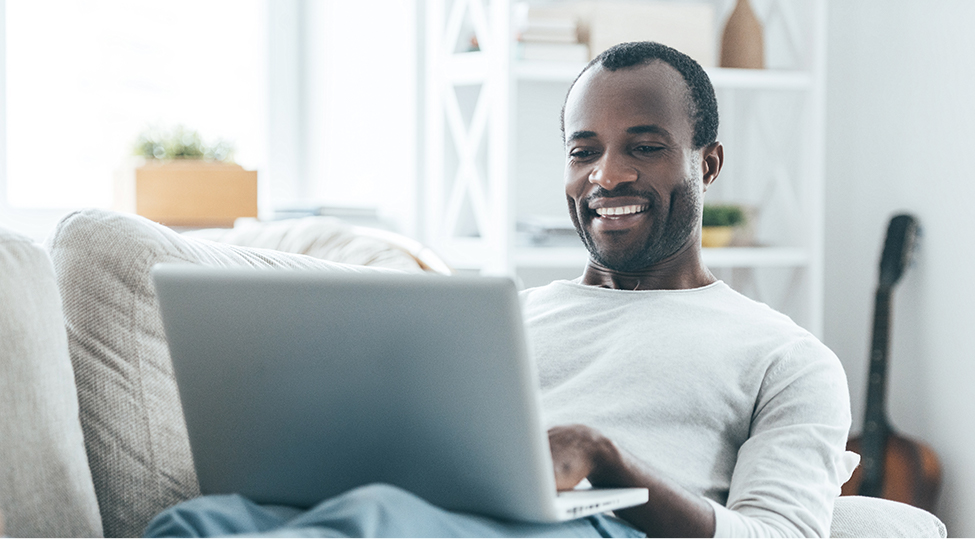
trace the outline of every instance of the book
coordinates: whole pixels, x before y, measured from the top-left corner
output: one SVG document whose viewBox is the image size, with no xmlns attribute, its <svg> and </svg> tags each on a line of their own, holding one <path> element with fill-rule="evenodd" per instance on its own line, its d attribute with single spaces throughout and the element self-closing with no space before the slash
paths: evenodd
<svg viewBox="0 0 975 539">
<path fill-rule="evenodd" d="M 518 36 L 519 41 L 529 42 L 574 43 L 578 43 L 578 28 L 576 22 L 571 19 L 529 19 L 521 29 Z"/>
<path fill-rule="evenodd" d="M 517 56 L 520 60 L 533 61 L 585 62 L 589 62 L 589 48 L 586 44 L 578 43 L 557 43 L 535 42 L 519 42 L 517 45 Z"/>
</svg>

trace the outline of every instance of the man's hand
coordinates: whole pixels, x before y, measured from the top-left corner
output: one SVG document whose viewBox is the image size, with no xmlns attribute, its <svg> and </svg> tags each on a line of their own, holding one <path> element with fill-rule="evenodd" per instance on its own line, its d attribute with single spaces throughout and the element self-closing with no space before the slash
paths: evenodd
<svg viewBox="0 0 975 539">
<path fill-rule="evenodd" d="M 593 475 L 597 467 L 604 468 L 611 465 L 607 462 L 615 452 L 612 442 L 603 436 L 596 430 L 583 425 L 556 426 L 548 431 L 550 447 L 552 454 L 557 490 L 571 490 L 584 479 Z"/>
<path fill-rule="evenodd" d="M 631 487 L 646 487 L 649 492 L 649 502 L 643 505 L 615 511 L 616 515 L 626 520 L 650 536 L 679 537 L 710 537 L 714 535 L 715 517 L 712 507 L 699 496 L 691 493 L 659 474 L 656 470 L 628 454 L 595 429 L 582 425 L 556 426 L 548 431 L 557 488 L 561 490 L 573 489 L 583 478 L 588 478 L 594 487 L 608 488 Z"/>
</svg>

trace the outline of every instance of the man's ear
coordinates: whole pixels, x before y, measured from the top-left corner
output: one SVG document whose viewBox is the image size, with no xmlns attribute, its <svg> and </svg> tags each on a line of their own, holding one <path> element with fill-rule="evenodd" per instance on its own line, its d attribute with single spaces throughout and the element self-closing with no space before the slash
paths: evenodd
<svg viewBox="0 0 975 539">
<path fill-rule="evenodd" d="M 703 190 L 705 191 L 717 178 L 723 165 L 723 145 L 719 142 L 715 142 L 707 146 L 702 151 L 702 161 L 701 166 L 703 182 Z"/>
</svg>

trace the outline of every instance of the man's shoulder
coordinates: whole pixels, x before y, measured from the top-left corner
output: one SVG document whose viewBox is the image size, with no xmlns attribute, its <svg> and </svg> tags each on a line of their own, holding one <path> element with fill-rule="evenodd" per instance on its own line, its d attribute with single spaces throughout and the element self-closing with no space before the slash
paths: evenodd
<svg viewBox="0 0 975 539">
<path fill-rule="evenodd" d="M 520 291 L 519 296 L 523 306 L 541 301 L 570 301 L 577 289 L 584 286 L 574 281 L 557 280 L 548 284 L 529 288 Z"/>
<path fill-rule="evenodd" d="M 724 286 L 716 289 L 714 294 L 710 299 L 713 303 L 714 308 L 735 313 L 739 316 L 748 315 L 764 318 L 788 325 L 795 325 L 789 316 L 756 299 L 751 298 L 723 283 Z"/>
</svg>

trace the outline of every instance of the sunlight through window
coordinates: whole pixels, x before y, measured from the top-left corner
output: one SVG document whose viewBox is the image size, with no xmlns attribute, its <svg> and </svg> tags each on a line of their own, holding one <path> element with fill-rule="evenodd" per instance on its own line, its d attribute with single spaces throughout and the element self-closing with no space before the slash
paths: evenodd
<svg viewBox="0 0 975 539">
<path fill-rule="evenodd" d="M 266 0 L 170 0 L 166 2 L 119 0 L 6 0 L 7 197 L 11 206 L 28 208 L 111 207 L 114 176 L 128 164 L 136 138 L 146 127 L 183 125 L 200 132 L 207 140 L 221 138 L 235 142 L 237 162 L 252 170 L 266 166 L 267 81 Z"/>
</svg>

